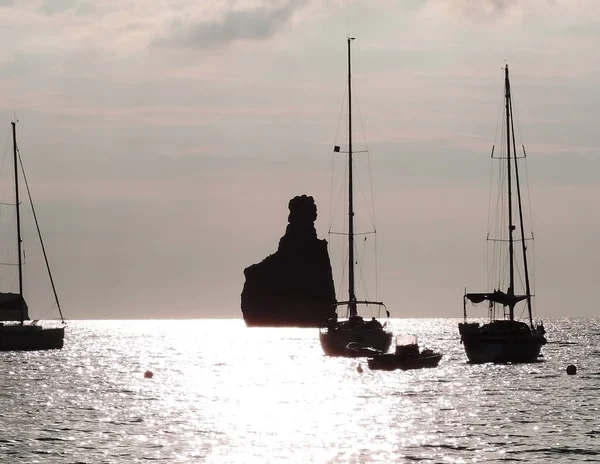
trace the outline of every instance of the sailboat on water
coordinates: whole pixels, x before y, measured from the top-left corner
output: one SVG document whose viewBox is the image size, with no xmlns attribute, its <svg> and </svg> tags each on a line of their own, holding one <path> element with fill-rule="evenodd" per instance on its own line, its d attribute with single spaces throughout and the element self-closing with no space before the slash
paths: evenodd
<svg viewBox="0 0 600 464">
<path fill-rule="evenodd" d="M 16 132 L 16 122 L 12 121 L 12 127 L 15 199 L 16 219 L 16 236 L 18 260 L 17 264 L 19 293 L 5 292 L 0 292 L 0 334 L 0 351 L 16 351 L 23 350 L 28 351 L 58 349 L 63 347 L 64 340 L 65 324 L 52 277 L 45 249 L 34 208 L 17 145 Z M 61 320 L 61 327 L 42 327 L 36 320 L 28 324 L 24 322 L 29 320 L 28 307 L 23 295 L 23 258 L 21 228 L 21 219 L 19 187 L 19 166 L 20 166 L 30 203 L 46 265 Z"/>
<path fill-rule="evenodd" d="M 466 293 L 463 298 L 464 322 L 459 324 L 459 332 L 468 360 L 473 363 L 500 362 L 532 362 L 538 359 L 542 347 L 546 342 L 544 326 L 540 323 L 534 325 L 532 307 L 532 300 L 527 243 L 533 239 L 533 233 L 530 238 L 525 236 L 524 216 L 519 175 L 519 160 L 527 156 L 523 145 L 523 156 L 517 156 L 515 140 L 511 91 L 508 66 L 504 67 L 505 82 L 504 113 L 506 142 L 505 154 L 495 158 L 493 148 L 491 157 L 500 160 L 502 169 L 501 180 L 506 181 L 506 189 L 499 189 L 502 198 L 499 204 L 506 205 L 506 214 L 499 217 L 500 237 L 487 237 L 495 248 L 498 267 L 504 269 L 508 264 L 508 275 L 504 272 L 498 272 L 494 289 L 488 292 Z M 489 322 L 481 326 L 476 322 L 467 322 L 467 300 L 475 304 L 486 302 L 489 310 Z M 516 317 L 515 310 L 519 302 L 525 302 L 528 316 L 528 323 L 522 322 Z M 523 288 L 520 294 L 515 293 L 515 286 L 520 279 Z M 514 210 L 516 206 L 518 221 L 518 231 L 515 237 L 516 228 Z M 515 248 L 515 243 L 520 244 L 520 253 Z"/>
<path fill-rule="evenodd" d="M 358 306 L 376 306 L 384 309 L 389 319 L 389 314 L 383 302 L 363 300 L 358 300 L 355 291 L 355 248 L 353 180 L 352 122 L 351 47 L 351 43 L 354 38 L 348 37 L 347 42 L 348 64 L 348 160 L 347 168 L 348 184 L 348 300 L 336 302 L 336 308 L 345 307 L 347 311 L 344 318 L 335 317 L 329 320 L 326 328 L 320 330 L 320 343 L 325 354 L 332 356 L 371 356 L 376 353 L 389 351 L 392 340 L 392 334 L 389 328 L 389 321 L 382 323 L 374 317 L 366 322 L 358 313 Z M 340 146 L 334 146 L 334 152 L 340 152 Z"/>
</svg>

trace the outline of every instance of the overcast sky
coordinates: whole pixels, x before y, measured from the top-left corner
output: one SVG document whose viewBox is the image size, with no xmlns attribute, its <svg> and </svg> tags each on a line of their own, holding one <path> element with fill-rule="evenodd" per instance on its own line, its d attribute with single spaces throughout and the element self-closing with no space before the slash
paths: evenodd
<svg viewBox="0 0 600 464">
<path fill-rule="evenodd" d="M 495 141 L 503 91 L 502 65 L 509 63 L 517 123 L 527 150 L 535 245 L 536 314 L 539 318 L 596 315 L 600 259 L 600 145 L 596 129 L 600 107 L 600 3 L 594 0 L 465 0 L 345 1 L 341 0 L 165 2 L 103 0 L 0 0 L 0 115 L 3 155 L 10 154 L 10 119 L 17 113 L 20 148 L 67 318 L 239 317 L 244 268 L 274 252 L 287 224 L 287 202 L 296 194 L 314 195 L 318 208 L 317 230 L 320 238 L 328 238 L 331 150 L 336 138 L 346 79 L 346 36 L 354 35 L 353 57 L 356 92 L 370 152 L 378 231 L 379 267 L 378 295 L 395 316 L 461 316 L 463 288 L 482 292 L 486 284 L 485 253 L 491 146 Z M 29 277 L 27 286 L 32 316 L 46 291 Z M 34 276 L 40 269 L 36 246 L 26 240 L 29 266 Z"/>
</svg>

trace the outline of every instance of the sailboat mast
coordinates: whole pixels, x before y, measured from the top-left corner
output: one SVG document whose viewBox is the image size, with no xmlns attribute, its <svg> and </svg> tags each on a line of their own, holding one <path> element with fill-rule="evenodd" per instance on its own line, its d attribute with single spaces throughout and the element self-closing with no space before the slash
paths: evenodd
<svg viewBox="0 0 600 464">
<path fill-rule="evenodd" d="M 20 201 L 19 196 L 18 175 L 17 144 L 16 135 L 16 122 L 12 121 L 13 148 L 14 168 L 15 201 L 16 209 L 17 235 L 18 265 L 18 270 L 20 303 L 20 321 L 22 325 L 24 321 L 23 307 L 24 303 L 23 294 L 22 263 L 22 242 L 21 235 L 20 212 Z"/>
<path fill-rule="evenodd" d="M 508 64 L 505 67 L 505 95 L 506 117 L 507 156 L 507 173 L 508 207 L 509 237 L 509 278 L 508 297 L 512 300 L 514 296 L 514 246 L 513 231 L 515 227 L 513 224 L 512 212 L 511 159 L 511 152 L 510 148 L 511 144 L 510 124 L 511 118 L 510 112 L 511 108 L 510 101 L 510 90 Z M 511 301 L 509 305 L 509 316 L 511 321 L 514 320 L 514 303 Z"/>
<path fill-rule="evenodd" d="M 352 130 L 352 113 L 351 74 L 351 42 L 355 38 L 347 37 L 348 57 L 348 116 L 349 120 L 348 125 L 348 179 L 349 185 L 348 189 L 349 199 L 348 217 L 349 269 L 349 316 L 353 317 L 357 315 L 355 288 L 354 263 L 354 217 L 353 194 L 353 175 Z"/>
<path fill-rule="evenodd" d="M 512 135 L 513 153 L 515 164 L 515 177 L 517 194 L 520 230 L 522 241 L 522 249 L 526 296 L 530 325 L 533 326 L 533 319 L 531 301 L 531 294 L 529 274 L 528 268 L 527 251 L 525 240 L 525 236 L 523 215 L 519 177 L 514 129 L 514 123 L 512 113 L 512 99 L 510 102 Z"/>
</svg>

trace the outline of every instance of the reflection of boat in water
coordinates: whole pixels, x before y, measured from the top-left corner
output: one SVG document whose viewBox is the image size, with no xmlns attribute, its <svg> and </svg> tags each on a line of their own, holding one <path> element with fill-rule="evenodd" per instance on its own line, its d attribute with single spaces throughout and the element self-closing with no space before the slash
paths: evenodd
<svg viewBox="0 0 600 464">
<path fill-rule="evenodd" d="M 542 324 L 534 325 L 532 313 L 532 292 L 528 262 L 528 248 L 525 242 L 533 240 L 533 233 L 530 238 L 525 236 L 524 213 L 522 206 L 518 160 L 527 156 L 523 147 L 523 156 L 517 156 L 513 120 L 513 113 L 508 67 L 505 66 L 505 125 L 506 143 L 505 152 L 497 158 L 492 148 L 492 158 L 500 159 L 499 210 L 496 218 L 497 232 L 488 235 L 488 241 L 493 247 L 494 290 L 482 293 L 465 293 L 463 302 L 465 322 L 459 324 L 459 330 L 468 360 L 472 363 L 501 362 L 535 362 L 540 354 L 541 347 L 546 344 L 545 331 Z M 475 304 L 487 302 L 490 322 L 481 326 L 476 322 L 467 322 L 467 300 Z M 519 302 L 525 301 L 530 324 L 517 320 L 515 316 L 515 308 Z M 513 208 L 516 208 L 518 217 L 518 232 L 513 217 Z M 515 242 L 520 242 L 521 254 L 520 259 L 515 249 Z M 515 284 L 520 279 L 523 287 L 515 294 Z M 513 179 L 516 196 L 512 193 Z M 506 292 L 499 288 L 507 288 Z"/>
<path fill-rule="evenodd" d="M 370 369 L 375 370 L 394 370 L 399 369 L 404 370 L 428 368 L 433 368 L 437 367 L 444 354 L 428 349 L 420 350 L 416 336 L 404 336 L 397 343 L 395 353 L 391 354 L 383 354 L 377 355 L 367 361 Z"/>
<path fill-rule="evenodd" d="M 370 320 L 365 321 L 358 313 L 358 305 L 383 307 L 389 319 L 389 313 L 382 302 L 362 300 L 357 300 L 355 289 L 355 236 L 354 225 L 355 215 L 353 191 L 353 162 L 352 139 L 352 105 L 350 53 L 352 38 L 347 38 L 348 48 L 348 160 L 347 164 L 348 198 L 348 300 L 336 303 L 336 307 L 347 306 L 347 319 L 338 320 L 337 316 L 328 320 L 326 328 L 321 330 L 319 334 L 321 346 L 326 355 L 335 356 L 365 356 L 355 350 L 347 348 L 349 344 L 355 343 L 383 352 L 388 351 L 392 341 L 392 334 L 387 320 L 383 325 L 374 317 Z M 335 146 L 334 152 L 340 152 L 340 146 Z"/>
</svg>

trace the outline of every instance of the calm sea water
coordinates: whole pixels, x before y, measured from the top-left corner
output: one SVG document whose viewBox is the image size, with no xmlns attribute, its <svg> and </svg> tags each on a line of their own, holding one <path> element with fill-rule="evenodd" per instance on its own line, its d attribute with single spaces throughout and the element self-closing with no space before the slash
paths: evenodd
<svg viewBox="0 0 600 464">
<path fill-rule="evenodd" d="M 276 462 L 313 463 L 346 462 L 488 462 L 505 461 L 542 462 L 600 462 L 600 319 L 566 319 L 545 321 L 550 343 L 543 348 L 543 362 L 525 365 L 467 365 L 457 333 L 457 319 L 397 319 L 393 321 L 396 334 L 418 334 L 421 345 L 441 349 L 446 355 L 437 369 L 403 372 L 370 371 L 363 360 L 364 373 L 357 372 L 358 359 L 332 359 L 322 355 L 316 329 L 248 329 L 241 320 L 145 321 L 74 321 L 69 324 L 65 349 L 56 352 L 0 353 L 0 462 L 52 463 L 213 462 L 217 463 Z M 578 367 L 577 376 L 566 376 L 565 368 L 572 363 Z M 153 379 L 144 378 L 145 370 L 153 371 Z"/>
</svg>

